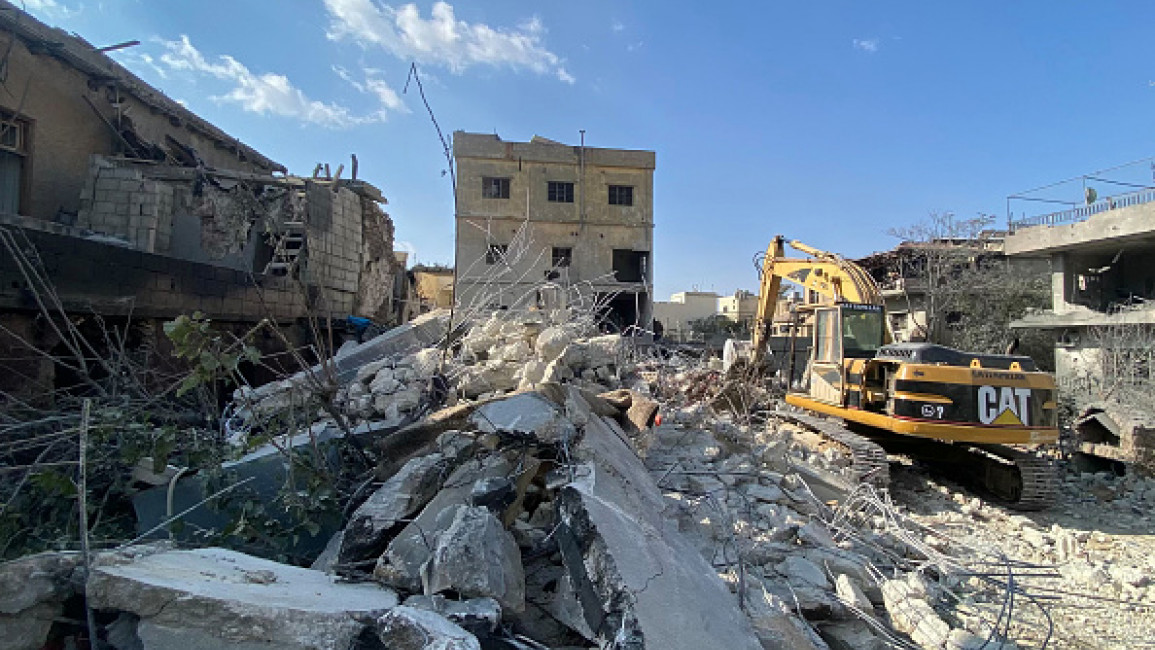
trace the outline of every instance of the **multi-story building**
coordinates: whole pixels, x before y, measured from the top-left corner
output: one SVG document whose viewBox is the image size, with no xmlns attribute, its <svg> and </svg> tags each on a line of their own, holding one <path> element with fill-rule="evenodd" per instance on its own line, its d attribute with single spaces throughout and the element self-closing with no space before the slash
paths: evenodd
<svg viewBox="0 0 1155 650">
<path fill-rule="evenodd" d="M 457 305 L 464 308 L 530 307 L 541 299 L 540 285 L 547 282 L 565 289 L 571 304 L 578 295 L 587 306 L 603 305 L 606 321 L 621 329 L 632 325 L 649 328 L 652 320 L 653 182 L 655 152 L 647 151 L 571 146 L 536 136 L 529 142 L 505 142 L 496 135 L 460 132 L 455 132 L 453 146 L 457 175 L 456 224 Z"/>
<path fill-rule="evenodd" d="M 745 290 L 737 290 L 731 295 L 723 296 L 718 299 L 718 313 L 732 321 L 749 328 L 757 313 L 759 300 L 759 295 Z"/>
<path fill-rule="evenodd" d="M 1055 369 L 1061 395 L 1082 415 L 1075 423 L 1080 462 L 1088 456 L 1143 465 L 1148 473 L 1155 471 L 1155 411 L 1151 399 L 1155 385 L 1155 268 L 1150 261 L 1155 254 L 1155 193 L 1149 189 L 1099 199 L 1089 192 L 1086 205 L 1014 222 L 1015 231 L 1006 240 L 1006 253 L 1014 258 L 1043 258 L 1050 261 L 1052 308 L 1027 315 L 1011 324 L 1014 329 L 1048 331 L 1055 339 Z"/>
<path fill-rule="evenodd" d="M 1155 366 L 1150 333 L 1155 330 L 1155 268 L 1150 261 L 1155 252 L 1155 203 L 1139 203 L 1096 213 L 1088 217 L 1072 214 L 1067 223 L 1052 217 L 1051 224 L 1020 227 L 1006 239 L 1006 253 L 1015 258 L 1049 258 L 1051 271 L 1052 309 L 1028 315 L 1012 324 L 1015 328 L 1051 330 L 1056 334 L 1055 365 L 1059 385 L 1080 393 L 1116 393 L 1121 386 L 1111 386 L 1103 344 L 1119 343 L 1133 352 L 1148 357 L 1134 367 L 1143 375 L 1116 379 L 1150 384 L 1155 375 Z M 1155 199 L 1155 194 L 1147 192 L 1148 200 Z"/>
<path fill-rule="evenodd" d="M 692 322 L 717 314 L 719 296 L 716 292 L 687 291 L 672 294 L 669 301 L 655 301 L 653 305 L 653 316 L 655 321 L 660 322 L 663 336 L 668 340 L 680 342 L 690 341 L 693 337 Z"/>
</svg>

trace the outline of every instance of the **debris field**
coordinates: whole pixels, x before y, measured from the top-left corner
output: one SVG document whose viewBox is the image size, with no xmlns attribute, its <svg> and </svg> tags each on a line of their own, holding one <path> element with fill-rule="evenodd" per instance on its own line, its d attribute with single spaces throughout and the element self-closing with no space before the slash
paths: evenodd
<svg viewBox="0 0 1155 650">
<path fill-rule="evenodd" d="M 55 623 L 90 608 L 109 648 L 399 648 L 925 648 L 929 649 L 1130 647 L 1155 637 L 1155 538 L 1150 533 L 1155 481 L 1132 475 L 1065 474 L 1063 503 L 1050 512 L 1019 514 L 896 459 L 890 487 L 817 480 L 813 468 L 838 464 L 835 459 L 799 451 L 793 426 L 770 410 L 715 409 L 720 379 L 711 363 L 664 353 L 637 336 L 597 335 L 592 322 L 565 311 L 497 311 L 450 327 L 449 313 L 436 312 L 347 350 L 314 369 L 271 385 L 236 391 L 227 429 L 229 443 L 249 451 L 234 463 L 270 463 L 287 473 L 295 446 L 333 446 L 352 439 L 376 461 L 376 471 L 332 531 L 322 531 L 311 567 L 294 566 L 220 547 L 203 548 L 163 527 L 131 545 L 98 552 L 87 575 L 79 552 L 43 553 L 0 566 L 0 648 L 41 648 Z M 334 379 L 333 405 L 352 426 L 344 436 L 279 435 L 252 448 L 263 423 L 287 413 L 316 416 L 310 393 L 320 371 Z M 197 479 L 188 476 L 153 488 L 171 501 Z M 322 418 L 309 433 L 333 426 Z M 751 404 L 773 400 L 756 394 Z"/>
</svg>

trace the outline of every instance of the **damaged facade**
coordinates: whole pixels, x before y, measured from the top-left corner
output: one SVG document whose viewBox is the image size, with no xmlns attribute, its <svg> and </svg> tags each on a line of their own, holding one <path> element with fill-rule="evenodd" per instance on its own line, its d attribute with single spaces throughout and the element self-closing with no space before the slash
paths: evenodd
<svg viewBox="0 0 1155 650">
<path fill-rule="evenodd" d="M 37 308 L 35 287 L 12 248 L 38 252 L 37 267 L 60 294 L 63 310 L 93 312 L 109 317 L 132 316 L 144 325 L 198 310 L 220 323 L 253 323 L 266 317 L 284 324 L 312 314 L 341 319 L 353 313 L 387 324 L 400 321 L 396 278 L 405 271 L 393 256 L 393 227 L 379 190 L 357 177 L 356 159 L 343 179 L 342 167 L 306 178 L 286 175 L 286 169 L 168 98 L 80 38 L 42 24 L 5 1 L 0 4 L 0 23 L 7 99 L 0 99 L 0 219 L 10 246 L 0 253 L 0 316 L 11 330 L 47 349 L 55 342 L 37 339 L 38 330 L 29 320 Z"/>
<path fill-rule="evenodd" d="M 1014 328 L 1044 330 L 1055 333 L 1056 382 L 1084 416 L 1078 426 L 1081 449 L 1089 454 L 1115 460 L 1139 462 L 1151 470 L 1155 469 L 1155 410 L 1149 405 L 1155 369 L 1155 270 L 1150 261 L 1155 252 L 1155 203 L 1130 200 L 1126 196 L 1070 211 L 1070 215 L 1047 215 L 1049 223 L 1022 226 L 1006 239 L 1006 253 L 1012 257 L 1049 260 L 1051 272 L 1051 309 L 1030 314 L 1012 324 Z"/>
<path fill-rule="evenodd" d="M 543 280 L 552 280 L 564 294 L 568 287 L 580 285 L 593 288 L 596 300 L 605 305 L 607 321 L 618 330 L 633 326 L 649 329 L 652 318 L 653 184 L 655 153 L 648 151 L 569 146 L 537 136 L 529 142 L 505 142 L 496 135 L 455 132 L 453 144 L 457 172 L 456 235 L 457 279 L 455 301 L 466 308 L 517 307 L 548 301 L 538 287 Z"/>
</svg>

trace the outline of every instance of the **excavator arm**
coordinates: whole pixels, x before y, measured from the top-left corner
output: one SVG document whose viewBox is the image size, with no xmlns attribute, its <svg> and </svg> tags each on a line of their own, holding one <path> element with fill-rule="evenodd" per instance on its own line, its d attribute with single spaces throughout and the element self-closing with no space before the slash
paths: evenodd
<svg viewBox="0 0 1155 650">
<path fill-rule="evenodd" d="M 785 257 L 786 240 L 779 234 L 771 242 L 762 263 L 758 311 L 755 317 L 751 357 L 755 365 L 760 364 L 764 356 L 781 285 L 784 279 L 798 284 L 827 298 L 830 303 L 845 302 L 883 306 L 883 301 L 880 290 L 872 277 L 858 265 L 838 255 L 819 250 L 795 240 L 788 241 L 789 246 L 810 256 L 803 259 Z"/>
</svg>

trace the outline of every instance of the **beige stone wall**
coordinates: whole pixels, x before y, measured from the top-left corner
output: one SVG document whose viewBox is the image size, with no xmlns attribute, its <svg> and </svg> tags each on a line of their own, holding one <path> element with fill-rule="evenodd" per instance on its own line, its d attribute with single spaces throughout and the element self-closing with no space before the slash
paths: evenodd
<svg viewBox="0 0 1155 650">
<path fill-rule="evenodd" d="M 448 308 L 452 306 L 453 296 L 453 271 L 449 270 L 443 272 L 425 271 L 414 271 L 415 291 L 424 311 L 439 308 Z"/>
<path fill-rule="evenodd" d="M 16 112 L 30 122 L 29 151 L 26 164 L 27 186 L 20 213 L 40 219 L 51 221 L 59 211 L 74 214 L 78 212 L 89 171 L 90 154 L 119 155 L 123 149 L 118 139 L 89 103 L 115 126 L 126 126 L 128 121 L 140 136 L 154 144 L 164 145 L 166 134 L 197 151 L 206 164 L 219 168 L 246 171 L 261 171 L 255 164 L 241 161 L 218 142 L 185 123 L 174 124 L 170 118 L 131 96 L 96 83 L 90 85 L 88 75 L 47 54 L 32 54 L 21 38 L 16 38 L 8 57 L 6 86 L 12 93 L 0 93 L 0 107 L 6 116 Z M 12 32 L 0 31 L 0 48 L 6 50 L 13 39 Z"/>
<path fill-rule="evenodd" d="M 305 278 L 307 282 L 333 290 L 326 293 L 328 311 L 337 315 L 352 314 L 361 271 L 362 239 L 362 216 L 361 199 L 357 194 L 343 187 L 334 192 L 331 185 L 309 182 L 305 188 L 308 213 L 308 260 Z"/>
<path fill-rule="evenodd" d="M 139 170 L 129 167 L 118 167 L 98 157 L 93 157 L 80 199 L 77 226 L 102 234 L 122 238 L 140 250 L 153 253 L 167 253 L 171 236 L 172 194 L 171 188 L 165 188 L 164 193 L 167 197 L 167 214 L 164 221 L 167 227 L 162 227 L 161 210 L 163 184 L 155 180 L 144 178 Z"/>
<path fill-rule="evenodd" d="M 394 239 L 394 227 L 390 218 L 375 201 L 367 197 L 360 197 L 362 212 L 362 252 L 360 261 L 359 284 L 354 314 L 371 319 L 378 323 L 389 324 L 407 321 L 407 313 L 398 313 L 394 293 L 397 288 L 398 276 L 404 273 L 404 264 L 397 259 L 393 251 Z"/>
<path fill-rule="evenodd" d="M 553 266 L 553 247 L 573 249 L 570 267 L 558 269 L 560 283 L 582 284 L 599 293 L 617 291 L 646 293 L 645 312 L 648 319 L 652 297 L 653 190 L 654 152 L 573 147 L 559 144 L 502 142 L 494 136 L 457 132 L 453 138 L 458 177 L 456 257 L 458 268 L 458 301 L 467 305 L 484 303 L 510 306 L 543 280 Z M 642 252 L 648 257 L 646 278 L 641 282 L 618 282 L 613 275 L 613 251 L 617 249 Z M 548 201 L 547 187 L 550 180 L 574 183 L 573 203 Z M 486 198 L 483 194 L 483 178 L 509 178 L 509 198 Z M 620 185 L 633 187 L 633 206 L 610 205 L 609 185 Z M 486 264 L 486 254 L 490 244 L 510 246 L 510 264 Z"/>
</svg>

